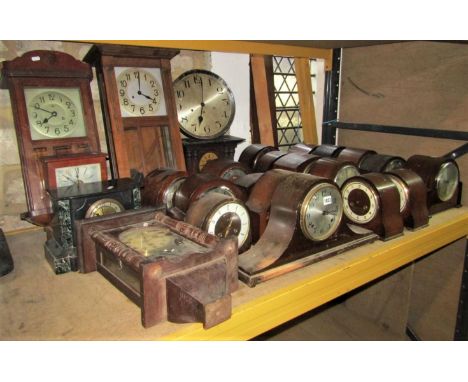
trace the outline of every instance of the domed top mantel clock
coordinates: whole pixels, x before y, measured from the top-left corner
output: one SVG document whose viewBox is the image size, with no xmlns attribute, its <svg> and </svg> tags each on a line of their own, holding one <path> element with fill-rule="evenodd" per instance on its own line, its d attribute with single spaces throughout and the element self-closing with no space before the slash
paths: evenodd
<svg viewBox="0 0 468 382">
<path fill-rule="evenodd" d="M 182 133 L 187 137 L 182 140 L 186 159 L 187 169 L 190 174 L 201 172 L 208 161 L 219 159 L 233 159 L 236 145 L 245 139 L 230 136 L 226 134 L 234 119 L 236 109 L 234 95 L 225 80 L 215 73 L 201 69 L 194 69 L 181 74 L 174 82 L 174 88 L 179 127 Z"/>
<path fill-rule="evenodd" d="M 26 193 L 28 212 L 24 217 L 30 222 L 41 225 L 47 224 L 52 212 L 50 199 L 46 191 L 41 157 L 99 153 L 100 147 L 90 87 L 92 71 L 90 66 L 65 53 L 54 51 L 37 50 L 28 52 L 20 57 L 0 63 L 1 71 L 1 88 L 9 89 Z"/>
<path fill-rule="evenodd" d="M 113 177 L 130 177 L 130 169 L 135 169 L 145 175 L 156 168 L 164 167 L 185 170 L 185 165 L 180 133 L 178 128 L 176 107 L 174 99 L 174 90 L 172 86 L 170 59 L 179 53 L 179 50 L 171 49 L 105 44 L 99 44 L 92 47 L 83 60 L 91 65 L 95 66 L 103 111 L 107 141 L 109 149 Z"/>
</svg>

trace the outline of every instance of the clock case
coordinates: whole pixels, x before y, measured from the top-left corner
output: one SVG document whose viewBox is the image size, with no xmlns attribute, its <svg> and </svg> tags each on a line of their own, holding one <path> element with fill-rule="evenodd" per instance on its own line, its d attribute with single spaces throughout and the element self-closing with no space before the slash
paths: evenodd
<svg viewBox="0 0 468 382">
<path fill-rule="evenodd" d="M 201 322 L 206 330 L 228 319 L 232 312 L 231 293 L 238 289 L 237 268 L 237 244 L 235 240 L 219 240 L 214 236 L 186 223 L 174 220 L 159 212 L 144 209 L 140 211 L 132 211 L 114 215 L 95 218 L 81 226 L 81 241 L 84 253 L 88 259 L 83 270 L 87 272 L 96 270 L 133 302 L 140 307 L 142 324 L 146 328 L 166 320 L 178 323 Z M 163 227 L 180 236 L 186 241 L 195 243 L 207 248 L 207 252 L 186 253 L 172 260 L 170 256 L 153 259 L 149 259 L 121 242 L 118 238 L 119 234 L 129 229 L 136 229 L 146 227 Z"/>
<path fill-rule="evenodd" d="M 245 175 L 251 173 L 251 169 L 240 162 L 229 159 L 223 158 L 221 159 L 216 159 L 208 162 L 202 170 L 201 172 L 211 174 L 222 178 L 230 181 L 234 181 L 241 176 L 233 176 L 229 177 L 227 174 L 231 171 L 236 169 L 240 171 Z"/>
<path fill-rule="evenodd" d="M 200 163 L 201 158 L 207 153 L 214 153 L 218 159 L 233 159 L 237 145 L 245 141 L 243 138 L 236 137 L 228 135 L 224 135 L 217 138 L 201 140 L 192 138 L 186 138 L 182 139 L 183 150 L 184 152 L 187 171 L 190 175 L 198 173 L 204 168 Z"/>
<path fill-rule="evenodd" d="M 181 138 L 179 130 L 172 81 L 170 60 L 179 53 L 179 50 L 171 49 L 142 47 L 121 45 L 101 44 L 92 47 L 83 60 L 95 67 L 102 107 L 107 141 L 110 157 L 111 170 L 113 178 L 131 177 L 131 170 L 135 169 L 145 175 L 156 168 L 169 167 L 185 171 L 185 166 Z M 122 117 L 114 67 L 160 68 L 167 115 L 162 116 Z"/>
<path fill-rule="evenodd" d="M 270 151 L 276 151 L 277 149 L 271 146 L 260 144 L 251 144 L 245 148 L 242 152 L 239 157 L 239 162 L 243 164 L 253 170 L 256 166 L 258 160 L 265 154 Z"/>
<path fill-rule="evenodd" d="M 300 228 L 300 212 L 301 204 L 310 189 L 315 185 L 322 183 L 334 184 L 332 181 L 306 174 L 296 173 L 289 173 L 284 175 L 278 184 L 271 197 L 271 204 L 268 221 L 265 230 L 256 244 L 239 256 L 239 278 L 251 288 L 257 284 L 317 262 L 364 244 L 377 240 L 377 235 L 369 231 L 361 233 L 355 233 L 342 221 L 336 232 L 326 240 L 318 242 L 307 239 Z"/>
<path fill-rule="evenodd" d="M 107 180 L 107 169 L 106 154 L 102 153 L 92 153 L 88 154 L 76 154 L 61 156 L 49 156 L 41 158 L 46 188 L 48 190 L 57 188 L 56 177 L 56 170 L 60 168 L 75 166 L 86 165 L 98 163 L 100 166 L 101 181 Z"/>
<path fill-rule="evenodd" d="M 22 215 L 24 219 L 34 224 L 44 226 L 50 222 L 52 210 L 50 199 L 45 189 L 43 168 L 41 162 L 41 158 L 47 156 L 99 152 L 100 148 L 90 84 L 93 77 L 91 67 L 69 55 L 61 52 L 36 50 L 28 52 L 10 61 L 1 62 L 1 87 L 9 89 L 18 144 L 23 177 L 25 187 L 28 212 Z M 34 87 L 79 88 L 81 96 L 83 114 L 87 136 L 79 137 L 37 140 L 32 140 L 27 113 L 27 107 L 24 92 L 24 87 Z"/>
<path fill-rule="evenodd" d="M 77 251 L 77 239 L 74 227 L 77 220 L 84 219 L 87 212 L 92 204 L 102 199 L 114 199 L 121 203 L 125 209 L 141 208 L 141 198 L 139 185 L 129 178 L 124 178 L 117 180 L 88 183 L 55 189 L 49 190 L 51 200 L 53 205 L 54 217 L 47 229 L 47 240 L 44 246 L 46 259 L 56 274 L 60 274 L 78 270 L 79 266 Z"/>
</svg>

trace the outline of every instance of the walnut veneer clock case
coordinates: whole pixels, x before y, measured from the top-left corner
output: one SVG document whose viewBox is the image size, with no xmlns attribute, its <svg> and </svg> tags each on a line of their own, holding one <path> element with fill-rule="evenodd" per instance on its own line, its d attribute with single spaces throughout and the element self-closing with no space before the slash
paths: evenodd
<svg viewBox="0 0 468 382">
<path fill-rule="evenodd" d="M 417 173 L 423 180 L 426 186 L 427 198 L 427 204 L 430 214 L 436 213 L 460 205 L 462 185 L 460 181 L 460 175 L 457 163 L 452 159 L 444 157 L 432 157 L 420 155 L 414 155 L 407 160 L 407 167 Z"/>
<path fill-rule="evenodd" d="M 258 161 L 261 157 L 268 152 L 272 151 L 276 151 L 277 149 L 271 146 L 260 144 L 251 144 L 245 148 L 239 157 L 239 161 L 251 169 L 255 169 Z"/>
<path fill-rule="evenodd" d="M 318 160 L 314 161 L 307 167 L 306 172 L 312 175 L 319 176 L 332 180 L 340 187 L 344 182 L 346 180 L 352 177 L 360 174 L 359 169 L 351 162 L 345 162 L 332 158 L 319 158 Z"/>
<path fill-rule="evenodd" d="M 341 191 L 343 199 L 344 213 L 347 221 L 351 224 L 368 229 L 376 233 L 383 240 L 387 240 L 402 235 L 404 227 L 403 218 L 400 212 L 400 195 L 396 185 L 387 177 L 383 174 L 377 173 L 368 173 L 348 179 L 341 187 Z"/>
<path fill-rule="evenodd" d="M 180 171 L 172 169 L 159 169 L 151 172 L 145 177 L 142 194 L 142 205 L 147 206 L 164 206 L 167 212 L 173 207 L 174 197 L 175 193 L 183 183 L 187 177 L 187 173 L 184 171 Z"/>
<path fill-rule="evenodd" d="M 222 178 L 227 180 L 234 181 L 239 178 L 248 174 L 252 171 L 246 166 L 240 162 L 229 159 L 217 159 L 208 162 L 203 169 L 202 172 L 203 173 L 211 174 Z"/>
<path fill-rule="evenodd" d="M 400 212 L 403 218 L 405 227 L 413 230 L 427 226 L 429 221 L 429 214 L 426 201 L 427 197 L 425 184 L 421 177 L 413 171 L 409 169 L 398 169 L 384 173 L 396 184 L 400 198 Z"/>
<path fill-rule="evenodd" d="M 376 240 L 376 235 L 370 232 L 359 234 L 352 232 L 342 221 L 342 201 L 339 189 L 329 180 L 307 174 L 295 173 L 288 173 L 275 188 L 271 202 L 271 210 L 266 229 L 256 244 L 239 256 L 239 278 L 251 287 L 259 283 L 324 259 L 360 245 Z"/>
<path fill-rule="evenodd" d="M 25 187 L 28 212 L 25 218 L 34 224 L 44 225 L 49 223 L 52 211 L 50 199 L 46 192 L 41 158 L 47 156 L 96 152 L 100 149 L 90 85 L 92 78 L 92 71 L 90 66 L 62 52 L 37 50 L 29 52 L 10 61 L 1 62 L 1 87 L 9 89 Z"/>
<path fill-rule="evenodd" d="M 94 247 L 88 245 L 89 250 L 94 252 L 90 258 L 96 258 L 95 268 L 106 278 L 140 308 L 142 325 L 147 328 L 166 320 L 178 323 L 201 322 L 205 328 L 210 328 L 231 317 L 231 293 L 238 288 L 237 271 L 237 247 L 234 240 L 219 241 L 216 237 L 186 223 L 174 220 L 157 211 L 150 220 L 145 211 L 138 222 L 134 214 L 130 221 L 128 216 L 120 216 L 101 222 L 97 221 L 87 225 L 83 238 L 89 244 L 90 240 L 96 243 Z"/>
<path fill-rule="evenodd" d="M 68 187 L 77 184 L 107 181 L 107 169 L 106 154 L 103 153 L 91 154 L 75 154 L 60 156 L 50 156 L 41 158 L 46 188 L 48 190 L 60 187 Z"/>
<path fill-rule="evenodd" d="M 139 208 L 141 205 L 140 188 L 132 179 L 124 178 L 118 180 L 79 184 L 68 187 L 63 187 L 49 191 L 53 206 L 54 217 L 48 229 L 48 239 L 44 245 L 46 257 L 55 273 L 59 274 L 78 270 L 79 265 L 76 250 L 77 242 L 76 233 L 74 229 L 75 221 L 107 214 L 118 213 L 130 209 Z"/>
<path fill-rule="evenodd" d="M 172 49 L 161 49 L 142 47 L 104 44 L 93 46 L 83 60 L 95 66 L 100 95 L 109 150 L 112 174 L 114 178 L 130 176 L 131 169 L 135 169 L 145 175 L 155 168 L 167 167 L 185 170 L 185 165 L 181 140 L 177 119 L 177 114 L 171 76 L 170 60 L 180 51 Z"/>
<path fill-rule="evenodd" d="M 314 149 L 318 147 L 318 145 L 314 145 L 301 143 L 296 144 L 296 145 L 289 147 L 288 152 L 294 152 L 310 154 Z"/>
<path fill-rule="evenodd" d="M 280 169 L 292 171 L 297 172 L 308 172 L 308 168 L 312 165 L 312 163 L 321 158 L 319 156 L 298 152 L 289 152 L 282 156 L 273 162 L 272 169 Z"/>
<path fill-rule="evenodd" d="M 244 192 L 230 181 L 223 179 L 211 174 L 195 174 L 188 177 L 176 192 L 174 198 L 174 207 L 185 213 L 188 209 L 191 203 L 197 200 L 207 193 L 215 192 L 231 196 L 242 201 L 246 201 L 246 196 Z"/>
<path fill-rule="evenodd" d="M 339 153 L 336 158 L 337 159 L 341 161 L 344 161 L 351 162 L 357 166 L 359 166 L 360 165 L 362 160 L 367 156 L 373 154 L 378 154 L 373 150 L 354 148 L 347 147 L 342 150 Z"/>
<path fill-rule="evenodd" d="M 265 172 L 269 170 L 273 169 L 273 166 L 276 161 L 287 154 L 288 153 L 280 150 L 275 150 L 273 151 L 269 151 L 265 153 L 260 157 L 258 159 L 254 167 L 253 168 L 253 172 Z"/>
<path fill-rule="evenodd" d="M 359 168 L 363 173 L 376 172 L 380 173 L 395 170 L 393 169 L 404 168 L 406 165 L 406 161 L 402 158 L 398 156 L 379 154 L 370 154 L 363 157 L 359 164 Z"/>
<path fill-rule="evenodd" d="M 315 147 L 313 149 L 311 153 L 318 156 L 325 157 L 337 157 L 340 153 L 346 147 L 342 146 L 338 146 L 329 144 L 323 144 Z"/>
</svg>

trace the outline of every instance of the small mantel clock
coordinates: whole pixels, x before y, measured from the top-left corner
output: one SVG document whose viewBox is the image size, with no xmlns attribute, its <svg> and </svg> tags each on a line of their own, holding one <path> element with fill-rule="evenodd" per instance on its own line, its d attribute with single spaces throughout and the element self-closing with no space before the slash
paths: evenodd
<svg viewBox="0 0 468 382">
<path fill-rule="evenodd" d="M 188 138 L 182 139 L 187 167 L 189 174 L 201 172 L 207 162 L 216 159 L 233 159 L 236 145 L 244 139 L 225 135 L 234 120 L 235 112 L 235 101 L 233 93 L 224 79 L 212 72 L 200 69 L 194 69 L 181 74 L 174 82 L 174 87 L 179 126 L 182 133 Z"/>
<path fill-rule="evenodd" d="M 52 211 L 50 199 L 46 192 L 41 157 L 99 152 L 100 147 L 90 87 L 92 76 L 92 67 L 63 52 L 38 50 L 29 52 L 10 61 L 1 62 L 1 87 L 9 89 L 26 193 L 28 210 L 25 219 L 33 223 L 42 225 L 49 223 Z"/>
<path fill-rule="evenodd" d="M 178 128 L 176 107 L 174 99 L 174 91 L 172 85 L 170 59 L 179 53 L 179 50 L 119 45 L 103 44 L 93 46 L 84 58 L 84 61 L 96 67 L 96 72 L 102 105 L 113 178 L 129 177 L 131 169 L 137 170 L 145 175 L 156 168 L 167 167 L 185 170 L 185 165 L 180 133 Z"/>
</svg>

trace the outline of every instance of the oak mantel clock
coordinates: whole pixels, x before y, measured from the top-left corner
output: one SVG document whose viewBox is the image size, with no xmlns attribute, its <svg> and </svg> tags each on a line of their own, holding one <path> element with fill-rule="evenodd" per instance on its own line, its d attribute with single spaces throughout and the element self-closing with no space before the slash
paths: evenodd
<svg viewBox="0 0 468 382">
<path fill-rule="evenodd" d="M 1 87 L 9 89 L 26 193 L 28 212 L 25 219 L 37 224 L 47 224 L 52 213 L 50 200 L 45 189 L 41 157 L 98 152 L 100 148 L 90 87 L 92 76 L 91 67 L 69 55 L 61 52 L 36 50 L 29 52 L 10 61 L 1 62 Z"/>
<path fill-rule="evenodd" d="M 185 170 L 185 165 L 180 133 L 178 126 L 171 75 L 170 59 L 179 53 L 179 50 L 104 44 L 94 45 L 84 58 L 84 61 L 96 67 L 96 72 L 101 99 L 113 177 L 129 177 L 131 169 L 135 169 L 145 175 L 156 168 L 167 167 Z"/>
</svg>

